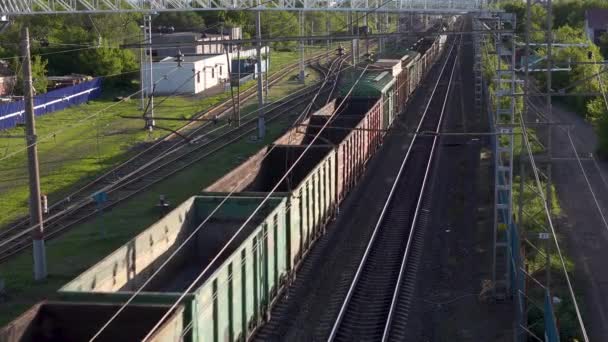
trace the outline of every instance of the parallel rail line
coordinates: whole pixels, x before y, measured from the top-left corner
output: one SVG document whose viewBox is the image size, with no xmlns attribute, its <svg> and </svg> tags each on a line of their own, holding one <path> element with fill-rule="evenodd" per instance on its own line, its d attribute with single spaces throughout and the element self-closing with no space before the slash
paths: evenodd
<svg viewBox="0 0 608 342">
<path fill-rule="evenodd" d="M 429 136 L 416 133 L 403 160 L 369 241 L 331 331 L 328 341 L 377 341 L 400 340 L 405 337 L 402 323 L 407 320 L 408 297 L 412 294 L 414 288 L 411 283 L 403 284 L 407 271 L 418 266 L 408 262 L 418 225 L 425 225 L 428 216 L 421 209 L 423 203 L 428 200 L 425 190 L 433 164 L 438 135 Z M 441 127 L 454 73 L 457 65 L 457 54 L 452 44 L 416 132 L 430 131 L 439 132 Z"/>
<path fill-rule="evenodd" d="M 49 211 L 69 209 L 76 202 L 84 198 L 88 199 L 100 184 L 117 181 L 153 160 L 162 156 L 169 151 L 187 144 L 183 139 L 174 139 L 180 136 L 194 140 L 202 130 L 210 126 L 210 122 L 195 121 L 200 119 L 221 118 L 230 113 L 232 109 L 232 99 L 228 99 L 208 110 L 199 112 L 192 117 L 193 121 L 189 122 L 173 132 L 160 139 L 120 164 L 105 172 L 101 175 L 49 206 Z M 29 225 L 29 217 L 24 217 L 12 225 L 0 231 L 0 240 Z M 300 63 L 294 63 L 279 70 L 269 77 L 269 85 L 274 84 L 298 67 Z M 241 92 L 241 103 L 254 97 L 257 90 L 253 87 Z M 306 61 L 307 65 L 313 63 L 331 54 L 331 52 L 323 52 Z M 45 221 L 52 218 L 46 216 Z"/>
<path fill-rule="evenodd" d="M 179 141 L 149 159 L 133 161 L 129 166 L 129 170 L 122 170 L 124 163 L 79 190 L 78 194 L 79 199 L 57 213 L 45 219 L 45 239 L 51 239 L 61 234 L 74 225 L 94 216 L 98 211 L 90 197 L 91 192 L 86 190 L 94 185 L 98 185 L 98 191 L 106 191 L 111 198 L 102 209 L 110 208 L 191 165 L 213 154 L 255 131 L 257 118 L 252 118 L 243 123 L 239 127 L 222 132 L 218 132 L 221 127 L 204 133 L 194 139 L 205 141 L 199 144 L 192 145 Z M 5 261 L 31 245 L 29 234 L 28 220 L 0 233 L 0 262 Z M 311 95 L 318 93 L 320 87 L 318 83 L 292 96 L 286 101 L 273 103 L 265 107 L 268 114 L 272 114 L 266 119 L 271 122 L 294 109 L 310 103 Z M 196 133 L 210 124 L 196 128 Z M 227 114 L 231 109 L 223 110 L 221 115 Z M 326 54 L 313 58 L 316 59 L 323 58 Z M 151 147 L 159 146 L 158 142 Z M 283 73 L 277 80 L 285 76 Z M 143 155 L 147 150 L 137 155 Z"/>
</svg>

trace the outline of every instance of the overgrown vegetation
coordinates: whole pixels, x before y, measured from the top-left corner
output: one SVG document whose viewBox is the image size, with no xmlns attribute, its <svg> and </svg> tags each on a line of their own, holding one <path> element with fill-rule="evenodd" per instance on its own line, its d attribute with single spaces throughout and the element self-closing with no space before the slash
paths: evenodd
<svg viewBox="0 0 608 342">
<path fill-rule="evenodd" d="M 84 184 L 106 170 L 135 154 L 141 148 L 168 132 L 159 129 L 151 133 L 143 129 L 143 120 L 125 119 L 119 116 L 141 116 L 138 98 L 117 104 L 113 102 L 116 95 L 126 95 L 127 91 L 107 91 L 101 99 L 38 118 L 37 123 L 38 135 L 41 139 L 38 145 L 40 164 L 42 189 L 52 203 L 66 196 L 78 186 Z M 0 158 L 4 158 L 0 167 L 0 209 L 4 214 L 0 216 L 0 227 L 4 226 L 27 213 L 28 198 L 25 144 L 23 127 L 17 127 L 0 132 Z M 158 97 L 155 112 L 157 117 L 188 118 L 217 104 L 230 98 L 230 91 L 208 97 L 189 97 L 175 96 L 170 98 Z M 271 54 L 272 70 L 277 70 L 297 60 L 298 54 L 294 52 L 279 52 Z M 271 100 L 275 100 L 302 87 L 301 84 L 282 83 L 271 89 L 269 95 Z M 171 129 L 177 129 L 187 122 L 166 120 L 156 122 L 160 126 Z M 255 85 L 255 81 L 251 81 L 241 86 L 241 90 L 245 90 Z M 114 105 L 110 110 L 105 110 L 109 105 Z"/>
<path fill-rule="evenodd" d="M 586 37 L 584 29 L 585 10 L 597 8 L 608 8 L 608 2 L 604 0 L 563 0 L 553 2 L 553 24 L 554 42 L 559 43 L 573 43 L 588 44 L 588 47 L 574 47 L 556 48 L 553 52 L 555 66 L 564 68 L 571 67 L 571 71 L 553 73 L 552 88 L 554 92 L 562 90 L 568 93 L 599 93 L 603 91 L 608 91 L 608 75 L 605 73 L 597 75 L 600 70 L 600 66 L 596 64 L 576 64 L 603 61 L 608 54 L 608 34 L 604 34 L 600 39 L 600 46 L 596 45 Z M 593 124 L 599 135 L 598 155 L 608 158 L 608 109 L 606 104 L 600 105 L 604 101 L 601 97 L 591 96 L 569 96 L 562 98 L 557 98 Z M 532 28 L 531 41 L 536 42 L 545 42 L 545 36 L 547 15 L 546 10 L 543 6 L 536 5 L 532 7 L 531 24 Z M 525 32 L 526 14 L 526 2 L 512 0 L 501 3 L 502 8 L 509 12 L 517 14 L 517 32 L 522 40 Z M 539 89 L 546 89 L 546 73 L 532 73 L 537 81 Z M 546 56 L 546 49 L 542 48 L 536 51 L 540 57 Z"/>
<path fill-rule="evenodd" d="M 0 34 L 0 59 L 7 59 L 16 74 L 20 69 L 19 52 L 20 33 L 23 26 L 29 27 L 32 44 L 32 53 L 36 67 L 34 77 L 39 92 L 43 92 L 46 74 L 53 76 L 75 73 L 96 76 L 114 75 L 106 80 L 106 84 L 110 83 L 113 87 L 130 85 L 132 81 L 138 79 L 139 50 L 121 49 L 122 44 L 142 42 L 142 15 L 135 13 L 123 14 L 98 14 L 38 16 L 28 16 L 16 17 L 10 26 Z M 153 28 L 172 27 L 177 31 L 216 32 L 221 29 L 238 26 L 242 28 L 244 38 L 252 38 L 255 34 L 255 13 L 250 11 L 218 11 L 202 12 L 164 12 L 153 17 Z M 266 11 L 262 14 L 261 29 L 264 37 L 292 36 L 300 34 L 298 13 L 289 11 Z M 306 13 L 304 35 L 325 34 L 328 24 L 332 33 L 339 34 L 347 31 L 346 14 L 331 12 Z M 298 43 L 294 41 L 270 42 L 272 49 L 283 51 L 294 51 Z M 367 24 L 371 27 L 376 28 L 376 16 L 369 16 Z M 14 94 L 22 95 L 21 87 L 16 87 Z"/>
<path fill-rule="evenodd" d="M 49 278 L 43 282 L 35 282 L 32 278 L 31 262 L 32 254 L 27 251 L 0 266 L 0 278 L 6 282 L 7 300 L 0 303 L 0 327 L 9 322 L 39 300 L 57 297 L 57 289 L 74 278 L 157 220 L 160 214 L 156 205 L 159 194 L 165 195 L 171 206 L 175 207 L 210 184 L 259 150 L 264 145 L 271 143 L 291 124 L 295 116 L 286 114 L 281 118 L 267 124 L 267 135 L 263 141 L 252 141 L 249 136 L 244 137 L 222 150 L 142 192 L 106 212 L 98 219 L 88 220 L 79 224 L 64 235 L 47 243 L 47 254 L 49 269 Z M 142 123 L 138 120 L 110 121 L 119 112 L 138 111 L 135 100 L 99 119 L 110 126 L 101 125 L 104 132 L 117 130 L 115 140 L 112 134 L 104 134 L 105 145 L 101 151 L 107 159 L 115 154 L 110 160 L 101 160 L 102 164 L 98 166 L 95 154 L 90 161 L 77 160 L 64 171 L 52 174 L 60 181 L 72 176 L 82 177 L 82 172 L 91 172 L 87 167 L 95 168 L 125 159 L 129 154 L 123 150 L 131 143 L 145 141 L 147 133 L 141 129 Z M 164 116 L 172 115 L 176 117 L 183 115 L 190 116 L 195 109 L 221 101 L 221 97 L 211 97 L 198 102 L 186 98 L 174 98 L 159 108 Z M 269 98 L 274 99 L 292 93 L 304 86 L 287 76 L 281 84 L 269 89 Z M 77 156 L 80 145 L 88 144 L 88 149 L 95 149 L 95 128 L 89 127 L 90 132 L 67 146 L 61 151 L 68 154 L 71 148 Z M 292 62 L 297 53 L 276 53 L 271 57 L 276 66 Z M 254 98 L 242 107 L 242 116 L 252 112 L 258 107 Z M 56 113 L 66 115 L 58 120 L 65 120 L 67 116 L 80 114 L 74 109 Z M 102 107 L 106 104 L 103 99 L 87 106 Z M 184 123 L 170 121 L 162 125 L 174 127 Z M 312 75 L 307 79 L 311 82 L 318 80 L 318 75 L 309 71 Z M 68 137 L 62 137 L 62 143 L 70 143 Z M 81 130 L 72 132 L 72 136 L 82 134 Z M 46 192 L 49 181 L 43 183 Z M 0 203 L 7 203 L 0 196 Z M 46 123 L 53 124 L 57 119 Z M 3 213 L 9 211 L 2 208 Z M 51 142 L 54 147 L 59 145 Z M 255 82 L 246 85 L 252 86 Z"/>
<path fill-rule="evenodd" d="M 538 194 L 537 184 L 530 168 L 526 167 L 525 180 L 522 193 L 521 189 L 522 181 L 520 176 L 514 177 L 512 189 L 512 196 L 515 220 L 520 225 L 519 230 L 526 233 L 525 238 L 536 243 L 542 242 L 538 239 L 539 233 L 546 232 L 549 223 L 546 214 L 543 200 Z M 560 326 L 560 337 L 564 340 L 570 341 L 574 338 L 579 337 L 579 333 L 575 310 L 564 282 L 562 264 L 554 247 L 550 250 L 549 259 L 549 264 L 554 277 L 552 288 L 552 295 L 560 299 L 560 303 L 555 306 L 555 314 Z M 544 271 L 546 263 L 545 250 L 526 248 L 525 261 L 525 268 L 527 272 L 542 282 L 544 278 Z M 488 80 L 493 80 L 497 77 L 496 70 L 498 69 L 499 57 L 494 52 L 493 42 L 489 40 L 483 48 L 482 62 L 484 78 Z M 531 304 L 527 313 L 528 327 L 537 336 L 544 336 L 544 314 L 542 309 Z M 524 153 L 523 158 L 527 161 L 528 155 L 524 143 L 521 128 L 515 128 L 513 132 L 514 169 L 518 170 L 520 161 L 520 154 Z M 542 305 L 545 293 L 532 283 L 526 289 L 527 297 Z M 544 151 L 543 146 L 537 143 L 537 131 L 532 128 L 526 128 L 533 154 L 539 154 Z M 554 218 L 562 215 L 555 187 L 551 186 L 551 212 Z M 523 97 L 516 97 L 515 106 L 515 123 L 520 123 L 524 105 Z M 496 93 L 499 82 L 488 82 L 490 105 L 496 108 Z M 505 95 L 501 100 L 500 108 L 509 108 L 511 98 Z M 574 264 L 570 258 L 566 256 L 566 265 L 568 272 L 573 270 Z M 517 204 L 521 195 L 524 208 L 522 217 L 519 217 L 519 208 Z M 501 144 L 507 143 L 508 136 L 501 136 L 496 143 Z M 508 91 L 511 84 L 504 82 L 503 88 Z M 541 188 L 546 190 L 546 183 L 541 178 Z M 518 85 L 516 91 L 522 93 L 522 88 Z M 503 64 L 503 69 L 508 68 L 507 64 Z"/>
</svg>

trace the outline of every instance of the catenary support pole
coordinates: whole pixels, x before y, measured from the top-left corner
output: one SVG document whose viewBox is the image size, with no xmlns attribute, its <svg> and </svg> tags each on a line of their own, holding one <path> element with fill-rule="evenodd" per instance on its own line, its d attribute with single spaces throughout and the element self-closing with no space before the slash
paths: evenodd
<svg viewBox="0 0 608 342">
<path fill-rule="evenodd" d="M 262 56 L 261 51 L 262 47 L 261 38 L 261 11 L 256 11 L 256 34 L 257 42 L 256 46 L 257 52 L 257 67 L 258 71 L 257 80 L 257 87 L 258 109 L 258 139 L 262 140 L 265 136 L 265 112 L 263 108 L 264 104 L 263 91 L 262 61 Z"/>
<path fill-rule="evenodd" d="M 523 91 L 525 95 L 523 99 L 523 111 L 522 120 L 526 120 L 529 109 L 528 98 L 527 96 L 530 91 L 530 57 L 531 53 L 530 49 L 531 31 L 531 12 L 532 0 L 526 0 L 526 9 L 525 38 L 525 46 L 524 85 Z M 522 143 L 520 154 L 520 167 L 519 202 L 518 222 L 520 235 L 521 236 L 526 233 L 523 223 L 523 208 L 525 177 L 525 169 L 524 144 Z M 526 311 L 520 312 L 519 308 L 516 308 L 517 319 L 516 323 L 518 327 L 516 330 L 515 338 L 515 342 L 520 342 L 525 340 L 525 336 L 522 331 L 522 327 L 527 327 L 527 318 L 525 314 Z M 519 303 L 520 298 L 517 303 L 523 309 L 525 303 Z M 523 265 L 517 265 L 518 269 Z M 522 298 L 519 294 L 517 297 Z"/>
<path fill-rule="evenodd" d="M 547 71 L 546 75 L 547 81 L 547 95 L 546 99 L 547 103 L 547 117 L 550 122 L 547 126 L 548 130 L 547 139 L 547 155 L 548 159 L 547 168 L 546 200 L 550 215 L 552 216 L 552 167 L 551 163 L 552 153 L 552 129 L 551 121 L 553 120 L 552 115 L 552 78 L 553 58 L 552 54 L 553 32 L 552 33 L 553 25 L 552 0 L 547 0 L 547 19 L 546 23 L 547 27 L 547 33 L 546 37 L 547 41 Z M 550 289 L 551 282 L 550 251 L 550 239 L 547 239 L 546 264 L 546 285 L 547 289 Z"/>
<path fill-rule="evenodd" d="M 264 75 L 264 89 L 265 103 L 269 102 L 268 101 L 268 97 L 269 85 L 268 79 L 270 58 L 270 51 L 271 49 L 269 45 L 266 51 L 266 55 L 264 61 L 265 66 Z"/>
<path fill-rule="evenodd" d="M 146 129 L 152 130 L 155 124 L 154 117 L 154 85 L 153 68 L 152 33 L 152 19 L 151 15 L 146 15 L 144 18 L 144 22 L 146 27 L 145 29 L 147 32 L 147 41 L 149 45 L 148 54 L 149 72 L 148 96 L 149 100 L 148 113 L 145 113 L 146 117 Z"/>
<path fill-rule="evenodd" d="M 299 77 L 300 84 L 301 83 L 305 83 L 305 78 L 304 57 L 304 41 L 301 39 L 299 43 L 300 55 Z M 299 26 L 300 36 L 302 37 L 304 34 L 304 13 L 303 11 L 299 11 Z"/>
<path fill-rule="evenodd" d="M 326 39 L 327 50 L 329 51 L 331 48 L 331 41 L 330 37 L 331 33 L 331 18 L 330 13 L 326 13 L 326 33 L 328 37 L 327 41 Z"/>
<path fill-rule="evenodd" d="M 363 25 L 367 31 L 366 32 L 369 32 L 368 17 L 368 15 L 370 14 L 366 13 L 363 16 Z M 367 57 L 369 57 L 369 40 L 366 33 L 365 42 L 365 50 L 366 48 L 365 55 Z M 366 0 L 366 9 L 368 5 L 368 0 Z"/>
<path fill-rule="evenodd" d="M 34 93 L 31 69 L 31 62 L 29 34 L 28 28 L 24 27 L 22 31 L 22 37 L 21 54 L 23 57 L 23 84 L 25 95 L 25 111 L 26 139 L 28 158 L 30 223 L 35 227 L 32 231 L 34 267 L 34 279 L 38 281 L 46 279 L 47 275 L 46 255 L 44 237 L 43 219 L 42 212 L 39 167 L 37 149 L 37 139 L 35 125 L 33 92 Z"/>
<path fill-rule="evenodd" d="M 238 60 L 237 69 L 238 69 L 237 74 L 237 106 L 235 116 L 236 114 L 236 127 L 240 127 L 240 108 L 241 110 L 240 101 L 240 91 L 241 69 L 241 64 L 240 55 L 241 47 L 239 44 L 237 47 L 237 62 Z"/>
<path fill-rule="evenodd" d="M 145 61 L 145 52 L 143 45 L 139 48 L 140 52 L 140 105 L 139 109 L 144 111 L 145 105 L 145 69 L 144 65 Z M 142 35 L 140 37 L 140 42 L 147 42 L 146 35 L 146 25 L 141 26 L 142 32 L 141 30 Z"/>
<path fill-rule="evenodd" d="M 357 53 L 358 55 L 357 46 L 357 40 L 352 38 L 351 43 L 351 48 L 352 64 L 355 65 L 357 64 Z M 348 24 L 351 35 L 354 35 L 353 14 L 353 12 L 348 12 Z"/>
</svg>

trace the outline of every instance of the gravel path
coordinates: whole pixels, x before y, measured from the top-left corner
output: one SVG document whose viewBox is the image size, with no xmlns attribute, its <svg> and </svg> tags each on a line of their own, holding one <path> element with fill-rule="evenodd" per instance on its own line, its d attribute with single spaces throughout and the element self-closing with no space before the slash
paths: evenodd
<svg viewBox="0 0 608 342">
<path fill-rule="evenodd" d="M 565 237 L 565 246 L 575 261 L 574 286 L 576 291 L 584 295 L 583 317 L 592 341 L 608 341 L 608 272 L 605 272 L 605 260 L 608 260 L 608 227 L 603 220 L 578 162 L 573 159 L 575 155 L 567 135 L 561 128 L 554 128 L 552 144 L 554 157 L 566 159 L 553 161 L 553 176 L 558 196 L 564 215 L 558 222 L 557 230 Z M 597 136 L 592 126 L 580 116 L 558 105 L 554 105 L 553 119 L 558 122 L 572 125 L 571 134 L 585 171 L 603 214 L 608 216 L 608 162 L 589 158 L 597 147 Z"/>
</svg>

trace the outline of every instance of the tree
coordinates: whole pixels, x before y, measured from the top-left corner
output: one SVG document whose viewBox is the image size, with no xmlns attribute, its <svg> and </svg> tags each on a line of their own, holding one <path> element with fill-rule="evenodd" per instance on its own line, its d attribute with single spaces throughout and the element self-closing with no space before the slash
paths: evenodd
<svg viewBox="0 0 608 342">
<path fill-rule="evenodd" d="M 157 16 L 153 18 L 153 25 L 157 27 L 160 26 L 170 27 L 174 27 L 178 31 L 199 31 L 204 28 L 205 20 L 200 16 L 193 12 L 162 12 Z"/>
<path fill-rule="evenodd" d="M 77 61 L 80 72 L 86 74 L 94 76 L 102 76 L 113 75 L 138 70 L 138 63 L 136 58 L 132 51 L 116 48 L 111 48 L 103 47 L 84 51 L 78 55 Z M 105 81 L 114 82 L 115 85 L 127 85 L 132 78 L 139 74 L 135 73 L 131 73 L 123 75 L 109 78 Z"/>
<path fill-rule="evenodd" d="M 40 56 L 36 55 L 31 59 L 31 66 L 33 86 L 36 94 L 41 94 L 47 92 L 48 81 L 47 76 L 47 61 L 43 59 Z M 17 75 L 17 82 L 15 85 L 15 94 L 20 95 L 25 95 L 25 89 L 23 86 L 23 73 L 19 72 Z M 22 70 L 21 67 L 14 63 L 14 70 Z"/>
<path fill-rule="evenodd" d="M 608 33 L 605 33 L 601 35 L 599 39 L 600 43 L 599 42 L 599 47 L 601 51 L 602 56 L 608 56 Z"/>
<path fill-rule="evenodd" d="M 268 12 L 262 12 L 261 19 L 261 28 L 263 36 L 268 37 L 272 37 L 294 35 L 299 35 L 299 21 L 297 17 L 297 13 L 285 11 L 276 11 Z M 293 50 L 297 45 L 295 41 L 285 41 L 283 42 L 274 42 L 270 45 L 275 49 L 280 50 Z M 255 30 L 251 33 L 254 37 Z M 255 14 L 252 14 L 252 19 L 254 18 Z"/>
<path fill-rule="evenodd" d="M 606 109 L 605 104 L 602 98 L 596 98 L 588 103 L 588 112 L 596 118 L 596 127 L 598 135 L 598 154 L 603 158 L 608 157 L 608 112 Z"/>
</svg>

